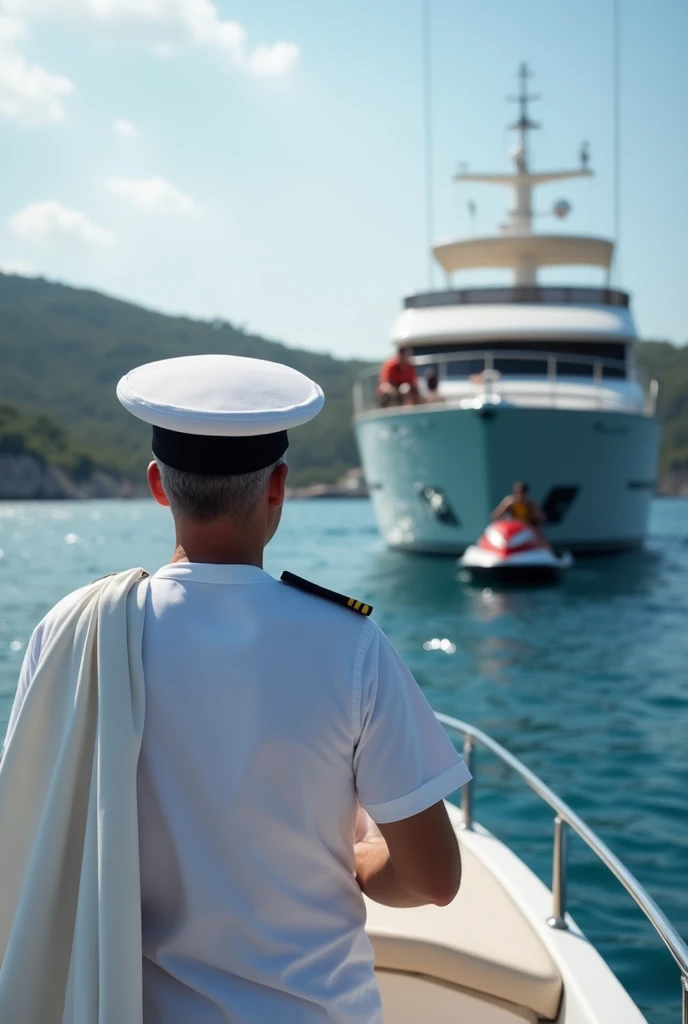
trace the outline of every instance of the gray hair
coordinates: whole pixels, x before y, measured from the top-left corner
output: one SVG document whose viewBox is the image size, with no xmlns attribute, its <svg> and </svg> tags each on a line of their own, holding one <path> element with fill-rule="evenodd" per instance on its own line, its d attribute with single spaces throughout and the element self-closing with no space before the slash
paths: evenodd
<svg viewBox="0 0 688 1024">
<path fill-rule="evenodd" d="M 269 479 L 275 469 L 283 460 L 252 473 L 222 476 L 191 473 L 171 468 L 157 459 L 162 485 L 174 515 L 203 524 L 219 517 L 226 517 L 242 523 L 248 520 L 264 493 Z"/>
</svg>

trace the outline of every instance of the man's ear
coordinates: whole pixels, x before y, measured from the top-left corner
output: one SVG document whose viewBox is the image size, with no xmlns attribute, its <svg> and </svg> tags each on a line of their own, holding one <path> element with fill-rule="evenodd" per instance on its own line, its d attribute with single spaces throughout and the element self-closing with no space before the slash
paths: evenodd
<svg viewBox="0 0 688 1024">
<path fill-rule="evenodd" d="M 283 505 L 285 500 L 285 489 L 288 472 L 288 465 L 285 463 L 280 463 L 273 471 L 268 482 L 267 494 L 268 496 L 268 504 L 279 507 Z"/>
<path fill-rule="evenodd" d="M 156 502 L 163 506 L 169 506 L 169 501 L 164 491 L 158 465 L 156 461 L 152 461 L 148 466 L 147 475 L 148 484 L 152 495 Z"/>
</svg>

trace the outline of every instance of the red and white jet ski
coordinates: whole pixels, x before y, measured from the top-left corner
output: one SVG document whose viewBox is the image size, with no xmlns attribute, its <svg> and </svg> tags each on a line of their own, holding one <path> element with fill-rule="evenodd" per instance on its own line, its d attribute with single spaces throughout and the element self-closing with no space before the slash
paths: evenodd
<svg viewBox="0 0 688 1024">
<path fill-rule="evenodd" d="M 471 545 L 459 560 L 462 579 L 486 585 L 493 583 L 529 585 L 555 583 L 560 580 L 562 572 L 573 564 L 572 556 L 568 553 L 556 554 L 536 530 L 518 520 L 504 519 L 491 523 L 475 545 Z"/>
</svg>

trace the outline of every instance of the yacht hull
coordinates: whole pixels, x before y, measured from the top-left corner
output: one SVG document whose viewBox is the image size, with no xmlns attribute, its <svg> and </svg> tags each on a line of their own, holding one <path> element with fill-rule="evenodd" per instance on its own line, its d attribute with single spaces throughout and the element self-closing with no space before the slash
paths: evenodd
<svg viewBox="0 0 688 1024">
<path fill-rule="evenodd" d="M 533 499 L 542 504 L 548 515 L 547 537 L 554 546 L 580 553 L 621 551 L 641 547 L 646 535 L 651 499 L 654 493 L 659 440 L 658 420 L 637 414 L 574 409 L 534 408 L 511 405 L 486 405 L 479 409 L 439 405 L 374 411 L 357 417 L 355 429 L 363 466 L 381 533 L 390 547 L 412 551 L 459 555 L 481 534 L 496 504 L 510 491 L 514 479 L 527 480 Z"/>
</svg>

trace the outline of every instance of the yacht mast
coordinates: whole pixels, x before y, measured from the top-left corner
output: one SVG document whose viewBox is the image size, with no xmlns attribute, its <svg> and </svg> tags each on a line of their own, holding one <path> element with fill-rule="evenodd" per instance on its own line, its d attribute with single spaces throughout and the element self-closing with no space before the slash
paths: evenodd
<svg viewBox="0 0 688 1024">
<path fill-rule="evenodd" d="M 557 171 L 531 172 L 529 163 L 528 133 L 540 127 L 538 123 L 532 120 L 529 114 L 529 103 L 540 98 L 538 94 L 529 94 L 528 81 L 532 76 L 527 64 L 521 63 L 518 76 L 520 84 L 519 95 L 508 99 L 519 103 L 519 118 L 507 127 L 518 132 L 518 141 L 510 153 L 514 170 L 510 173 L 479 173 L 459 172 L 455 177 L 454 181 L 502 185 L 513 189 L 514 200 L 501 231 L 502 235 L 516 238 L 541 237 L 533 234 L 532 191 L 534 187 L 556 181 L 593 176 L 588 166 L 588 151 L 585 143 L 581 149 L 581 166 L 577 169 Z M 524 255 L 513 266 L 515 285 L 533 285 L 537 283 L 536 270 L 539 262 Z"/>
<path fill-rule="evenodd" d="M 514 182 L 515 200 L 515 208 L 509 212 L 509 226 L 511 233 L 532 234 L 532 216 L 531 197 L 532 187 L 529 181 L 528 132 L 539 128 L 540 124 L 530 119 L 528 112 L 528 102 L 540 99 L 540 94 L 528 94 L 528 79 L 533 77 L 526 62 L 522 62 L 519 69 L 520 91 L 518 96 L 508 97 L 509 101 L 518 103 L 520 107 L 520 117 L 507 127 L 511 130 L 517 131 L 519 140 L 511 153 L 518 180 Z"/>
</svg>

